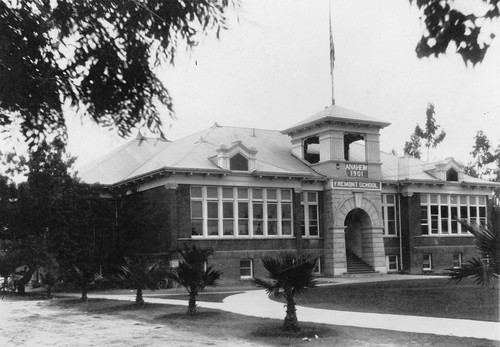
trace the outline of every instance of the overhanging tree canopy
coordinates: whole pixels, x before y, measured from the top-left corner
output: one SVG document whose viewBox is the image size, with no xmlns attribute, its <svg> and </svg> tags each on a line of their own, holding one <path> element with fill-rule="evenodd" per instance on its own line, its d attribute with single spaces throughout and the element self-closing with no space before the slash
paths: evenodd
<svg viewBox="0 0 500 347">
<path fill-rule="evenodd" d="M 415 3 L 421 12 L 421 19 L 425 27 L 421 40 L 417 44 L 416 51 L 418 58 L 446 54 L 450 46 L 454 47 L 456 52 L 461 56 L 465 63 L 471 63 L 475 65 L 483 60 L 492 40 L 496 36 L 485 23 L 500 17 L 500 0 L 486 0 L 466 1 L 446 0 L 442 1 L 430 0 L 410 0 L 411 3 Z M 467 10 L 474 7 L 474 11 Z"/>
<path fill-rule="evenodd" d="M 0 127 L 8 127 L 16 117 L 22 121 L 20 125 L 23 135 L 33 144 L 39 143 L 47 134 L 56 133 L 65 139 L 66 131 L 62 105 L 67 100 L 75 107 L 84 108 L 88 115 L 100 125 L 116 127 L 121 136 L 128 135 L 135 126 L 141 124 L 162 135 L 161 120 L 157 107 L 158 102 L 166 106 L 172 116 L 173 112 L 172 100 L 167 89 L 154 72 L 154 68 L 163 62 L 173 63 L 176 49 L 180 41 L 192 46 L 197 43 L 197 33 L 215 29 L 218 35 L 220 29 L 225 27 L 227 10 L 232 0 L 109 0 L 100 1 L 79 0 L 0 0 Z"/>
</svg>

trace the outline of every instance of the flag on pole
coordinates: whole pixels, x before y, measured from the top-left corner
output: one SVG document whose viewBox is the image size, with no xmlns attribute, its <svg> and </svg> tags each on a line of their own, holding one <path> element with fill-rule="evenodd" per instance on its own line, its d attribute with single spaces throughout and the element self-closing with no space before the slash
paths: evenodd
<svg viewBox="0 0 500 347">
<path fill-rule="evenodd" d="M 331 17 L 331 0 L 329 0 L 329 26 L 330 46 L 330 67 L 332 94 L 332 105 L 335 105 L 334 86 L 334 68 L 335 54 L 333 38 L 332 30 Z"/>
<path fill-rule="evenodd" d="M 330 45 L 330 72 L 332 76 L 333 74 L 335 57 L 335 52 L 333 38 L 331 20 L 331 10 L 329 7 L 329 25 Z"/>
</svg>

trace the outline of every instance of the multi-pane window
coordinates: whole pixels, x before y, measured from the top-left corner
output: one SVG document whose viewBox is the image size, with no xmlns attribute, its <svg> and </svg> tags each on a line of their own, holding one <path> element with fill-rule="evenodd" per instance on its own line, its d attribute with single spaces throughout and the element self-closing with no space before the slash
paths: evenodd
<svg viewBox="0 0 500 347">
<path fill-rule="evenodd" d="M 203 200 L 202 191 L 201 187 L 193 187 L 191 190 L 191 218 L 192 236 L 199 236 L 203 235 L 203 224 L 204 220 L 203 219 Z"/>
<path fill-rule="evenodd" d="M 462 265 L 462 254 L 460 253 L 453 253 L 453 260 L 452 267 L 455 268 L 460 268 Z"/>
<path fill-rule="evenodd" d="M 382 194 L 382 214 L 384 226 L 384 235 L 389 236 L 398 236 L 397 230 L 396 215 L 396 201 L 395 194 Z"/>
<path fill-rule="evenodd" d="M 248 279 L 253 277 L 253 260 L 251 259 L 241 259 L 240 262 L 240 278 L 244 279 Z"/>
<path fill-rule="evenodd" d="M 486 196 L 480 196 L 453 195 L 439 194 L 421 194 L 421 229 L 422 235 L 452 235 L 467 234 L 467 230 L 461 227 L 457 220 L 466 219 L 470 222 L 486 225 Z"/>
<path fill-rule="evenodd" d="M 397 271 L 399 270 L 398 255 L 388 255 L 387 254 L 386 259 L 387 270 L 391 272 Z"/>
<path fill-rule="evenodd" d="M 318 214 L 318 192 L 303 192 L 301 196 L 301 204 L 303 208 L 303 218 L 301 222 L 302 236 L 319 237 L 319 228 L 318 223 L 319 219 Z"/>
<path fill-rule="evenodd" d="M 273 237 L 292 236 L 292 195 L 290 189 L 245 188 L 227 187 L 210 187 L 191 187 L 191 214 L 192 236 L 217 237 L 252 236 L 268 236 Z"/>
<path fill-rule="evenodd" d="M 432 270 L 432 255 L 430 254 L 423 254 L 422 265 L 422 269 L 425 270 Z"/>
</svg>

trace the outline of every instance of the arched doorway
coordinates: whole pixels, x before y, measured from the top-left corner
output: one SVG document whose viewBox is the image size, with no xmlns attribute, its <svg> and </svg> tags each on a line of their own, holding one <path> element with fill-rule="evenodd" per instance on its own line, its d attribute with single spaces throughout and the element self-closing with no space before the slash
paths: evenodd
<svg viewBox="0 0 500 347">
<path fill-rule="evenodd" d="M 371 228 L 372 224 L 369 216 L 363 209 L 359 208 L 355 208 L 349 212 L 345 218 L 344 224 L 345 226 L 345 243 L 346 251 L 349 252 L 349 251 L 353 253 L 360 258 L 363 258 L 363 253 L 365 253 L 363 249 L 363 230 Z"/>
</svg>

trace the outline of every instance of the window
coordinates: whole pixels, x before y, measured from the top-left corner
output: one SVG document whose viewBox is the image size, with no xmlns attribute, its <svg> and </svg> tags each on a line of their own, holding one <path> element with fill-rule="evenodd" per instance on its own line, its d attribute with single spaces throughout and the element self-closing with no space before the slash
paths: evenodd
<svg viewBox="0 0 500 347">
<path fill-rule="evenodd" d="M 241 259 L 240 262 L 240 278 L 243 279 L 249 279 L 253 277 L 253 260 L 251 259 Z"/>
<path fill-rule="evenodd" d="M 384 226 L 384 236 L 397 236 L 398 234 L 397 230 L 396 217 L 396 198 L 395 194 L 382 194 L 382 214 Z"/>
<path fill-rule="evenodd" d="M 313 273 L 317 275 L 321 274 L 322 269 L 321 264 L 321 258 L 318 258 L 318 259 L 313 270 Z"/>
<path fill-rule="evenodd" d="M 314 136 L 309 138 L 308 138 L 303 142 L 304 158 L 305 160 L 312 164 L 316 163 L 320 161 L 319 142 L 319 138 L 318 136 Z"/>
<path fill-rule="evenodd" d="M 196 235 L 198 236 L 203 235 L 203 218 L 202 205 L 203 207 L 202 189 L 199 187 L 193 187 L 191 190 L 191 219 L 192 235 Z"/>
<path fill-rule="evenodd" d="M 421 194 L 421 231 L 422 235 L 464 235 L 468 234 L 467 230 L 463 229 L 457 221 L 461 219 L 467 219 L 471 222 L 485 225 L 487 223 L 486 196 L 474 196 L 438 194 Z"/>
<path fill-rule="evenodd" d="M 424 271 L 428 270 L 432 270 L 432 255 L 430 254 L 423 254 L 423 263 L 422 267 Z"/>
<path fill-rule="evenodd" d="M 318 192 L 303 192 L 301 196 L 301 204 L 303 208 L 303 218 L 301 223 L 302 235 L 306 237 L 319 237 L 319 230 L 318 223 L 319 219 L 318 214 Z"/>
<path fill-rule="evenodd" d="M 460 253 L 453 253 L 453 262 L 452 267 L 455 268 L 460 268 L 462 265 L 462 254 Z"/>
<path fill-rule="evenodd" d="M 292 219 L 292 194 L 290 189 L 237 188 L 233 187 L 191 187 L 191 228 L 193 237 L 249 237 L 253 236 L 272 237 L 293 236 Z"/>
<path fill-rule="evenodd" d="M 230 170 L 247 171 L 248 171 L 248 159 L 241 154 L 239 152 L 229 159 L 230 164 Z"/>
<path fill-rule="evenodd" d="M 398 255 L 387 255 L 386 258 L 386 262 L 387 270 L 390 272 L 394 272 L 399 270 Z"/>
<path fill-rule="evenodd" d="M 452 168 L 450 168 L 446 173 L 446 180 L 449 181 L 458 181 L 458 174 L 456 170 Z"/>
<path fill-rule="evenodd" d="M 358 157 L 354 156 L 351 150 L 351 144 L 355 142 L 357 142 L 362 145 L 365 146 L 365 138 L 364 134 L 351 133 L 347 133 L 345 134 L 344 135 L 344 159 L 347 161 L 354 161 L 365 162 L 366 160 L 364 151 L 359 153 L 357 153 Z"/>
</svg>

